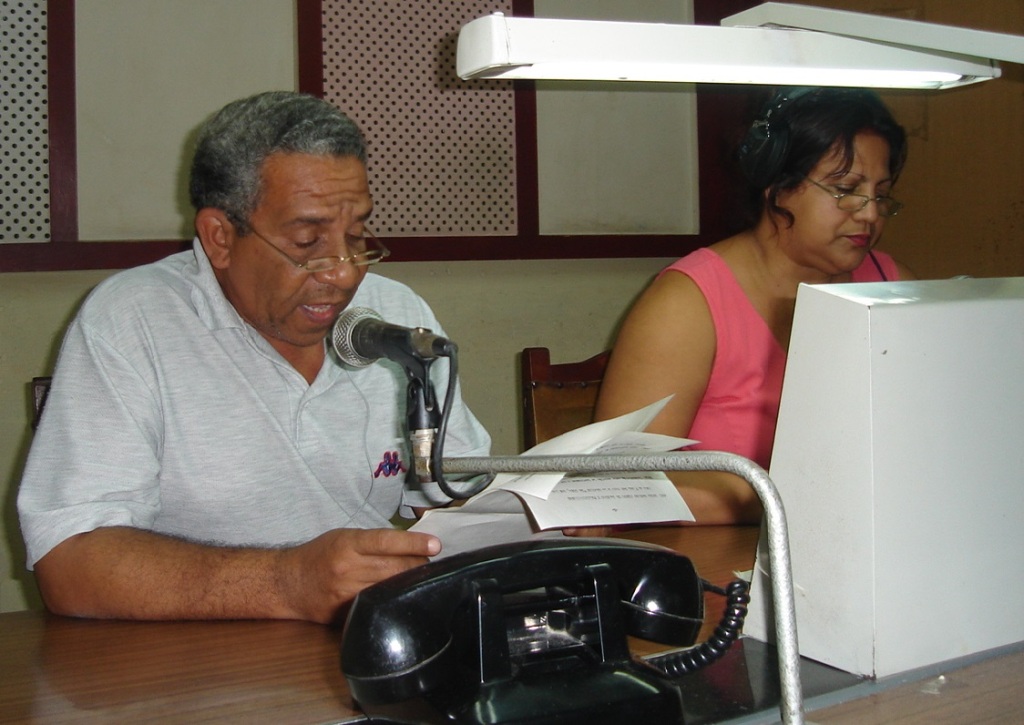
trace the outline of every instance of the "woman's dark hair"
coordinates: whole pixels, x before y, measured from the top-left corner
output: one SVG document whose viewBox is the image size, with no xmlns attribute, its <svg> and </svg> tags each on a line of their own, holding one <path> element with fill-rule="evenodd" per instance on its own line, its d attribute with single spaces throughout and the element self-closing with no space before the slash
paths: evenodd
<svg viewBox="0 0 1024 725">
<path fill-rule="evenodd" d="M 241 235 L 250 233 L 249 219 L 258 204 L 262 185 L 262 167 L 267 158 L 274 153 L 295 153 L 341 157 L 353 156 L 365 164 L 366 150 L 364 138 L 355 123 L 331 103 L 308 95 L 284 91 L 270 91 L 229 103 L 205 122 L 200 131 L 191 169 L 189 189 L 191 203 L 196 210 L 209 207 L 223 210 Z"/>
<path fill-rule="evenodd" d="M 818 88 L 809 92 L 794 94 L 794 99 L 779 104 L 777 99 L 787 90 L 776 91 L 755 123 L 764 122 L 765 114 L 770 108 L 770 125 L 785 125 L 786 145 L 776 172 L 765 182 L 751 187 L 748 205 L 751 223 L 757 219 L 765 208 L 793 224 L 792 214 L 778 205 L 779 195 L 800 185 L 822 159 L 836 152 L 841 163 L 838 172 L 845 173 L 852 167 L 854 138 L 860 133 L 874 133 L 887 142 L 890 151 L 889 170 L 891 179 L 895 182 L 903 168 L 907 153 L 906 133 L 876 93 L 863 89 L 835 88 Z"/>
</svg>

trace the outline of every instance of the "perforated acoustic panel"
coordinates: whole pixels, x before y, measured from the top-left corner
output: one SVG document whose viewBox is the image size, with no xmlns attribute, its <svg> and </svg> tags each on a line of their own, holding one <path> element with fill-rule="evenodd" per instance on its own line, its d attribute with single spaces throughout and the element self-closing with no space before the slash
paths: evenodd
<svg viewBox="0 0 1024 725">
<path fill-rule="evenodd" d="M 46 58 L 46 0 L 0 0 L 0 157 L 0 242 L 46 241 L 50 238 Z"/>
<path fill-rule="evenodd" d="M 375 203 L 374 230 L 382 236 L 423 236 L 514 235 L 516 231 L 516 199 L 514 101 L 511 82 L 463 82 L 454 74 L 457 31 L 468 20 L 499 10 L 511 14 L 511 1 L 477 0 L 438 2 L 427 0 L 323 0 L 324 96 L 356 120 L 369 142 L 369 175 Z"/>
</svg>

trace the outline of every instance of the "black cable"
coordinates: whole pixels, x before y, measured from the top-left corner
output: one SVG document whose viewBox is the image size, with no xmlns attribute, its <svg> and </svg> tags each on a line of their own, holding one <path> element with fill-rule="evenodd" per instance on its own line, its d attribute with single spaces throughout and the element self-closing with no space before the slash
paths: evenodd
<svg viewBox="0 0 1024 725">
<path fill-rule="evenodd" d="M 442 413 L 437 433 L 431 453 L 431 474 L 443 493 L 451 499 L 467 499 L 484 489 L 493 479 L 494 475 L 486 475 L 478 482 L 465 491 L 457 491 L 453 489 L 445 478 L 442 469 L 443 449 L 450 412 L 454 401 L 458 369 L 458 349 L 456 344 L 450 341 L 446 344 L 444 355 L 449 361 L 449 370 L 448 381 Z"/>
<path fill-rule="evenodd" d="M 881 281 L 889 281 L 887 276 L 880 264 L 873 251 L 869 251 L 868 254 L 876 269 L 881 277 Z"/>
<path fill-rule="evenodd" d="M 727 596 L 726 607 L 722 617 L 712 636 L 702 644 L 688 649 L 648 658 L 649 663 L 671 677 L 676 677 L 691 673 L 712 663 L 724 655 L 739 636 L 747 613 L 747 605 L 750 600 L 747 582 L 737 579 L 730 583 L 724 590 L 702 579 L 703 590 Z"/>
</svg>

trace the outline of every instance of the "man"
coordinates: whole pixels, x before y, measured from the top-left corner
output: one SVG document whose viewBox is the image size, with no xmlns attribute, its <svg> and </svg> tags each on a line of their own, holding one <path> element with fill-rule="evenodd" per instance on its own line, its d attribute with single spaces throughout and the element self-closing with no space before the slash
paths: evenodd
<svg viewBox="0 0 1024 725">
<path fill-rule="evenodd" d="M 55 612 L 77 616 L 152 619 L 209 618 L 290 618 L 329 623 L 361 588 L 422 563 L 441 548 L 436 537 L 392 529 L 388 523 L 400 505 L 419 508 L 443 502 L 435 491 L 403 490 L 411 458 L 404 429 L 404 372 L 386 359 L 357 370 L 330 359 L 325 341 L 338 314 L 350 304 L 372 308 L 390 322 L 444 332 L 424 301 L 404 286 L 366 271 L 387 253 L 366 227 L 372 211 L 362 135 L 349 119 L 325 101 L 294 93 L 271 92 L 234 102 L 215 114 L 201 130 L 189 180 L 197 234 L 192 251 L 115 275 L 92 292 L 66 334 L 45 411 L 25 471 L 17 502 L 29 557 L 46 604 Z M 452 407 L 445 454 L 486 456 L 490 439 L 459 397 Z M 434 365 L 438 390 L 445 390 L 447 366 Z"/>
</svg>

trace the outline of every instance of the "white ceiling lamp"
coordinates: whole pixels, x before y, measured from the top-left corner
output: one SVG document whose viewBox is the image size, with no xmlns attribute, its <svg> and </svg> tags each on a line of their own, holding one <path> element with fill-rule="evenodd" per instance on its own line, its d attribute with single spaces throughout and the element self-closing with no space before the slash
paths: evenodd
<svg viewBox="0 0 1024 725">
<path fill-rule="evenodd" d="M 532 79 L 603 80 L 906 88 L 947 88 L 999 77 L 998 59 L 1024 62 L 1024 37 L 784 3 L 767 3 L 721 21 L 724 26 L 691 25 L 512 17 L 497 13 L 468 22 L 461 30 L 458 41 L 457 72 L 462 79 Z M 914 38 L 913 45 L 893 42 L 892 38 Z M 1001 54 L 990 57 L 993 47 Z"/>
<path fill-rule="evenodd" d="M 846 36 L 941 54 L 945 53 L 1024 64 L 1024 37 L 1011 34 L 971 29 L 961 27 L 803 5 L 775 2 L 766 2 L 750 9 L 725 18 L 720 22 L 724 26 L 792 27 Z"/>
</svg>

